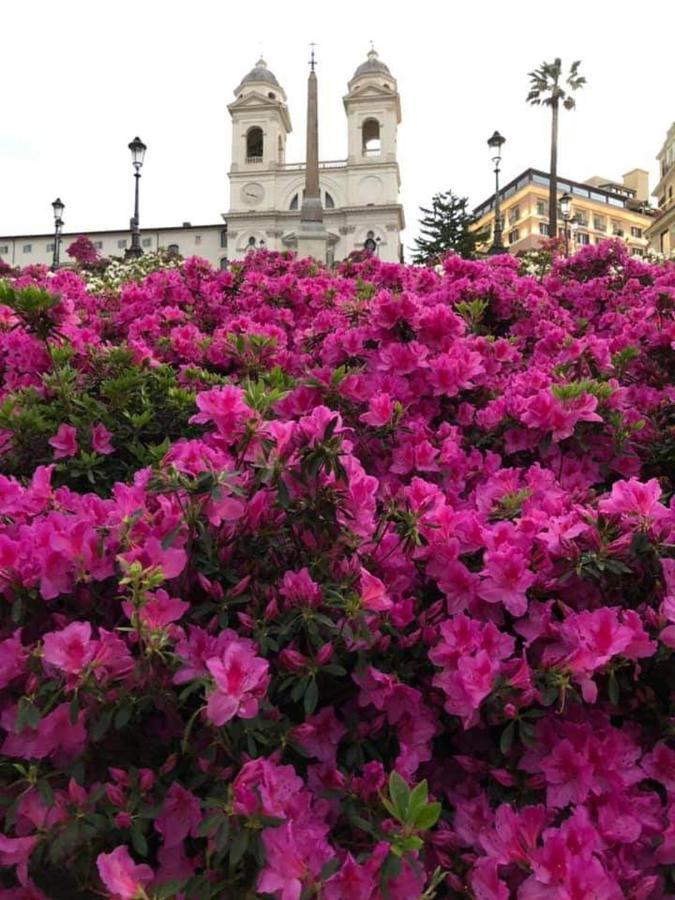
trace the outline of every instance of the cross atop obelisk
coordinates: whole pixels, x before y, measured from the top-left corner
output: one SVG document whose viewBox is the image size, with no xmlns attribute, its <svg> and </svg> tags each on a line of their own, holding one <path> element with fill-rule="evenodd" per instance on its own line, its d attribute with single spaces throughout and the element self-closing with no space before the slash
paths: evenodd
<svg viewBox="0 0 675 900">
<path fill-rule="evenodd" d="M 326 261 L 328 236 L 323 226 L 323 210 L 321 200 L 319 180 L 318 131 L 318 86 L 316 70 L 315 44 L 311 44 L 310 69 L 308 82 L 305 190 L 300 213 L 300 225 L 297 242 L 298 257 L 311 256 Z"/>
</svg>

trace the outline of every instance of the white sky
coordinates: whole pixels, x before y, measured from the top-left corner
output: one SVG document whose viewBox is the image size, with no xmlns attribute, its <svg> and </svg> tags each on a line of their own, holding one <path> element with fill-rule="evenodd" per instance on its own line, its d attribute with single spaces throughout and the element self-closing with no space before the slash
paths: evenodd
<svg viewBox="0 0 675 900">
<path fill-rule="evenodd" d="M 650 190 L 656 183 L 656 155 L 675 116 L 672 38 L 675 28 L 675 3 L 670 0 L 569 0 L 555 4 L 547 0 L 418 0 L 414 3 L 350 0 L 340 2 L 247 0 L 1 0 L 0 15 L 0 235 L 52 229 L 51 202 L 58 194 L 65 203 L 66 231 L 127 227 L 132 205 L 132 172 L 127 144 L 138 133 L 148 146 L 141 185 L 141 227 L 219 222 L 229 203 L 230 119 L 226 109 L 236 85 L 262 52 L 287 93 L 293 127 L 286 160 L 303 160 L 308 44 L 317 41 L 321 159 L 346 157 L 347 131 L 341 98 L 356 66 L 365 59 L 370 39 L 399 82 L 403 119 L 399 132 L 399 159 L 406 220 L 405 245 L 412 245 L 420 204 L 427 204 L 434 192 L 450 188 L 477 204 L 491 194 L 492 176 L 486 141 L 496 127 L 507 137 L 502 172 L 506 182 L 529 166 L 548 169 L 550 113 L 525 105 L 529 70 L 559 55 L 566 65 L 578 58 L 589 83 L 577 95 L 577 110 L 561 115 L 559 174 L 581 181 L 597 173 L 615 180 L 634 166 L 651 170 Z"/>
</svg>

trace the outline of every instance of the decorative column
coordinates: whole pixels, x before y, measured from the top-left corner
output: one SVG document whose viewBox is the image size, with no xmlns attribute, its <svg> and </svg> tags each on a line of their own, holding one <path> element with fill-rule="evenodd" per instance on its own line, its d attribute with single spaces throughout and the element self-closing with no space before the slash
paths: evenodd
<svg viewBox="0 0 675 900">
<path fill-rule="evenodd" d="M 300 225 L 297 236 L 297 257 L 302 258 L 310 256 L 322 262 L 327 262 L 328 235 L 323 224 L 323 210 L 321 200 L 319 181 L 318 120 L 318 86 L 315 68 L 316 63 L 313 46 L 312 47 L 310 65 L 311 69 L 308 83 L 305 191 L 300 214 Z"/>
</svg>

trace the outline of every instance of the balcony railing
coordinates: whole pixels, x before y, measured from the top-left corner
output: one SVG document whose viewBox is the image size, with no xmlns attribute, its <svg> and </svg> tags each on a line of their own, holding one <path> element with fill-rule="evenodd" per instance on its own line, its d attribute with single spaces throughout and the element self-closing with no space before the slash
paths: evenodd
<svg viewBox="0 0 675 900">
<path fill-rule="evenodd" d="M 263 164 L 263 156 L 246 156 L 246 164 Z"/>
<path fill-rule="evenodd" d="M 319 162 L 319 169 L 333 169 L 346 167 L 347 163 L 347 160 L 332 160 L 328 161 Z M 297 163 L 285 163 L 279 167 L 285 171 L 297 171 L 304 170 L 307 165 L 303 162 L 299 162 Z"/>
</svg>

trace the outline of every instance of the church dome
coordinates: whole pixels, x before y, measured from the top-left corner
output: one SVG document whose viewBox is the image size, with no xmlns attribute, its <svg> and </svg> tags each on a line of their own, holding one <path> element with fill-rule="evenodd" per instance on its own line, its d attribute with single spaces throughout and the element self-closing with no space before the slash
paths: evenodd
<svg viewBox="0 0 675 900">
<path fill-rule="evenodd" d="M 250 83 L 261 82 L 270 83 L 279 87 L 279 83 L 274 74 L 268 69 L 266 61 L 261 57 L 256 63 L 255 67 L 241 80 L 241 85 Z"/>
<path fill-rule="evenodd" d="M 367 60 L 357 67 L 351 80 L 353 80 L 362 76 L 384 74 L 392 77 L 388 66 L 380 60 L 377 52 L 373 48 L 368 54 Z"/>
</svg>

